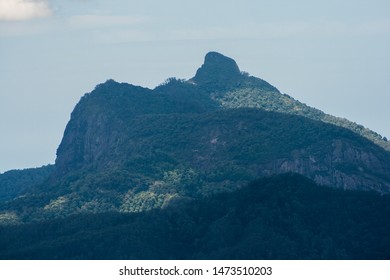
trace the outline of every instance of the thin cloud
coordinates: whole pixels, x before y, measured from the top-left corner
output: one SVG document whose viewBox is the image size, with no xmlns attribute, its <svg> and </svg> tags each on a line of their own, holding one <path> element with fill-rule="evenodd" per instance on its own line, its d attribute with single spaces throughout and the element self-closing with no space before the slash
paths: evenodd
<svg viewBox="0 0 390 280">
<path fill-rule="evenodd" d="M 51 10 L 49 6 L 47 1 L 43 0 L 0 0 L 0 21 L 21 21 L 36 18 L 49 16 L 51 14 Z"/>
<path fill-rule="evenodd" d="M 98 28 L 107 27 L 122 26 L 126 26 L 138 24 L 146 22 L 148 18 L 142 17 L 127 16 L 123 16 L 91 15 L 76 15 L 78 16 L 73 16 L 69 19 L 69 23 L 71 27 L 78 28 Z"/>
<path fill-rule="evenodd" d="M 357 23 L 356 24 L 335 21 L 301 22 L 265 22 L 253 24 L 244 24 L 239 26 L 229 27 L 225 27 L 191 28 L 180 28 L 168 31 L 165 35 L 165 39 L 178 40 L 204 40 L 227 39 L 260 39 L 269 38 L 273 39 L 280 38 L 300 38 L 333 37 L 347 37 L 366 36 L 382 34 L 386 35 L 390 33 L 390 20 L 373 21 Z"/>
</svg>

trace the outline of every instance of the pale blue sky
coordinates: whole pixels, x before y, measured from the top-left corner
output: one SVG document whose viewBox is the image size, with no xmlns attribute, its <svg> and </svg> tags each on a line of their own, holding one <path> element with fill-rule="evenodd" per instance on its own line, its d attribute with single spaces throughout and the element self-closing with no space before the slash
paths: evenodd
<svg viewBox="0 0 390 280">
<path fill-rule="evenodd" d="M 169 77 L 190 78 L 203 62 L 204 55 L 211 50 L 220 52 L 235 59 L 242 70 L 266 80 L 284 92 L 305 103 L 334 115 L 347 118 L 368 127 L 389 138 L 390 134 L 390 90 L 390 1 L 385 0 L 351 1 L 328 0 L 324 1 L 298 1 L 200 0 L 196 1 L 66 0 L 31 1 L 23 0 L 0 0 L 0 173 L 7 170 L 39 166 L 54 162 L 56 151 L 73 108 L 83 94 L 92 90 L 95 85 L 111 78 L 121 81 L 153 88 Z"/>
</svg>

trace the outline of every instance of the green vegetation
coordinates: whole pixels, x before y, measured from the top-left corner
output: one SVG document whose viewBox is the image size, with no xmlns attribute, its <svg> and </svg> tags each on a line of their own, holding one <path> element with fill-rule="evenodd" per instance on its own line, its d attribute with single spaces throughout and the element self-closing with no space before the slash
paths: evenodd
<svg viewBox="0 0 390 280">
<path fill-rule="evenodd" d="M 54 169 L 54 165 L 49 165 L 38 168 L 33 168 L 21 170 L 13 170 L 0 174 L 0 202 L 13 199 L 20 195 L 24 192 L 36 185 L 41 184 L 46 181 Z"/>
<path fill-rule="evenodd" d="M 121 130 L 120 138 L 114 140 L 110 132 L 98 134 L 103 144 L 94 147 L 88 142 L 82 146 L 87 146 L 91 151 L 83 151 L 83 161 L 72 166 L 74 159 L 67 163 L 67 168 L 72 168 L 65 175 L 32 190 L 25 196 L 0 205 L 0 213 L 13 212 L 22 222 L 63 217 L 73 214 L 84 213 L 103 213 L 108 211 L 137 212 L 164 207 L 175 201 L 182 199 L 206 197 L 221 192 L 230 192 L 254 179 L 268 174 L 290 171 L 298 172 L 314 179 L 328 180 L 331 185 L 342 187 L 335 174 L 352 183 L 350 188 L 361 189 L 371 189 L 385 193 L 388 191 L 389 174 L 385 172 L 390 169 L 390 155 L 377 146 L 345 129 L 302 117 L 254 109 L 240 108 L 242 109 L 220 110 L 207 113 L 171 114 L 152 114 L 135 116 L 128 120 L 122 119 L 110 123 L 110 128 Z M 329 163 L 331 153 L 338 161 L 329 167 Z M 372 164 L 380 162 L 379 166 L 374 169 Z M 122 122 L 129 124 L 120 128 Z M 348 150 L 348 154 L 337 151 Z M 372 161 L 366 161 L 364 157 L 369 157 Z"/>
<path fill-rule="evenodd" d="M 237 108 L 257 108 L 265 110 L 302 116 L 315 120 L 321 121 L 346 128 L 366 138 L 390 152 L 390 144 L 386 138 L 373 131 L 344 118 L 340 118 L 326 114 L 319 110 L 308 106 L 285 94 L 281 94 L 278 90 L 265 90 L 259 87 L 240 87 L 227 92 L 216 92 L 211 95 L 213 99 L 219 103 L 221 107 L 230 109 Z"/>
<path fill-rule="evenodd" d="M 292 174 L 286 174 L 258 180 L 239 190 L 192 201 L 178 201 L 168 207 L 140 213 L 126 214 L 113 213 L 74 215 L 64 219 L 57 219 L 33 224 L 0 226 L 0 259 L 7 259 L 390 259 L 390 198 L 375 193 L 355 191 L 346 191 L 319 186 L 304 177 Z"/>
<path fill-rule="evenodd" d="M 217 53 L 209 53 L 194 78 L 187 81 L 171 78 L 153 90 L 108 80 L 83 97 L 73 111 L 57 153 L 56 165 L 33 170 L 11 171 L 0 175 L 0 258 L 62 259 L 248 259 L 345 259 L 389 259 L 389 232 L 390 154 L 387 139 L 354 123 L 328 115 L 295 100 L 264 81 L 241 72 L 233 60 Z M 271 175 L 276 176 L 254 182 L 247 186 L 250 181 Z M 318 186 L 306 177 L 321 185 L 333 186 L 339 190 Z M 372 191 L 376 193 L 344 191 L 340 189 Z M 279 175 L 288 172 L 304 175 Z"/>
</svg>

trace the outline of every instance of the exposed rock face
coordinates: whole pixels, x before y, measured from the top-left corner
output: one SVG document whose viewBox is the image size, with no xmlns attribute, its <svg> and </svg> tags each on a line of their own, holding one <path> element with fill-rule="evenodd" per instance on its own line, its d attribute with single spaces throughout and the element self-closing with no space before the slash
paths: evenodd
<svg viewBox="0 0 390 280">
<path fill-rule="evenodd" d="M 192 80 L 199 84 L 207 86 L 212 84 L 215 85 L 228 85 L 236 83 L 244 78 L 242 76 L 238 66 L 234 60 L 216 52 L 209 52 L 205 57 L 204 63 L 197 71 L 195 76 Z"/>
<path fill-rule="evenodd" d="M 98 111 L 87 114 L 80 112 L 75 112 L 72 117 L 66 128 L 63 139 L 57 151 L 56 168 L 57 176 L 61 176 L 70 171 L 79 169 L 92 164 L 94 165 L 99 164 L 100 161 L 105 161 L 104 156 L 109 151 L 113 154 L 118 141 L 120 132 L 116 131 L 115 122 L 110 118 L 111 117 L 103 112 L 104 108 L 99 108 Z"/>
<path fill-rule="evenodd" d="M 309 151 L 305 149 L 293 151 L 290 158 L 278 159 L 263 167 L 261 174 L 266 175 L 288 172 L 298 173 L 310 178 L 320 185 L 333 186 L 339 187 L 344 189 L 359 190 L 370 190 L 382 193 L 390 193 L 390 183 L 388 175 L 388 168 L 390 168 L 389 164 L 384 164 L 380 157 L 375 152 L 362 150 L 339 139 L 332 141 L 332 152 L 321 156 L 312 155 Z"/>
</svg>

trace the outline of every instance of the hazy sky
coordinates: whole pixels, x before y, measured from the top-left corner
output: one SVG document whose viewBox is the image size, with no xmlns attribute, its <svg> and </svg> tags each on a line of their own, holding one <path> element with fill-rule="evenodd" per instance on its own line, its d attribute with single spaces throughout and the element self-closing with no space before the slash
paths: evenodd
<svg viewBox="0 0 390 280">
<path fill-rule="evenodd" d="M 0 0 L 0 173 L 7 170 L 39 166 L 54 162 L 56 151 L 73 108 L 84 93 L 89 92 L 98 84 L 112 78 L 116 80 L 153 88 L 169 77 L 188 78 L 193 76 L 208 51 L 217 51 L 235 59 L 242 70 L 268 81 L 280 90 L 305 103 L 329 113 L 365 125 L 390 139 L 390 0 L 332 0 L 320 1 L 264 0 L 254 1 L 204 0 L 191 1 L 167 0 L 163 1 L 99 0 Z"/>
</svg>

